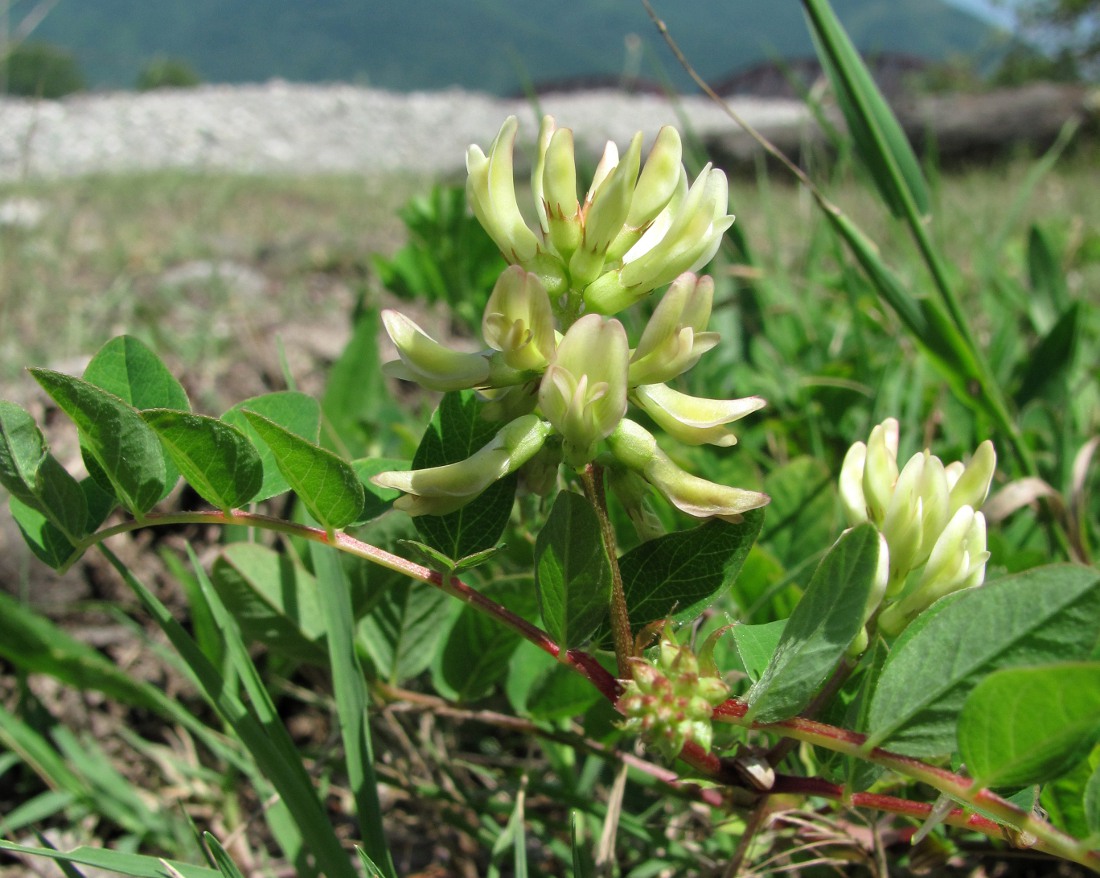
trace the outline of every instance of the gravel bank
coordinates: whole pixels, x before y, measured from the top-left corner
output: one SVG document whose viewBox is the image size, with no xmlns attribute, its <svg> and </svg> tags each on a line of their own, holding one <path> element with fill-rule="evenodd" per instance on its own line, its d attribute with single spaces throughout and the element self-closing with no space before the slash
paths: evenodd
<svg viewBox="0 0 1100 878">
<path fill-rule="evenodd" d="M 207 86 L 195 90 L 82 95 L 59 101 L 0 100 L 0 181 L 157 169 L 222 170 L 249 173 L 389 172 L 398 170 L 434 174 L 461 171 L 468 143 L 489 144 L 505 115 L 518 114 L 524 126 L 520 137 L 532 138 L 536 129 L 530 103 L 461 91 L 400 94 L 346 85 L 304 85 L 274 82 L 256 86 Z M 681 110 L 699 135 L 732 128 L 723 112 L 704 98 L 684 98 L 676 104 L 654 96 L 626 96 L 609 91 L 544 96 L 540 108 L 577 132 L 578 147 L 597 155 L 607 138 L 623 144 L 640 128 L 651 138 L 662 124 L 678 124 Z M 753 124 L 770 125 L 803 120 L 806 110 L 796 102 L 737 98 L 734 108 Z"/>
</svg>

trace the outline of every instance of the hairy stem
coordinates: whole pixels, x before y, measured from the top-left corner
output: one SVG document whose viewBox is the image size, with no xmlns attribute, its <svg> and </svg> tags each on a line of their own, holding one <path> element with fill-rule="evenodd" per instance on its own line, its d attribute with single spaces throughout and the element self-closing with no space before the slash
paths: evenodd
<svg viewBox="0 0 1100 878">
<path fill-rule="evenodd" d="M 932 787 L 963 804 L 993 817 L 998 822 L 988 821 L 997 831 L 988 831 L 976 815 L 961 814 L 947 822 L 979 830 L 995 836 L 1002 834 L 1001 823 L 1018 830 L 1020 841 L 1026 846 L 1071 860 L 1100 873 L 1100 852 L 1091 850 L 1086 844 L 1065 834 L 985 788 L 977 787 L 970 779 L 919 760 L 877 747 L 867 747 L 865 735 L 800 717 L 773 723 L 750 723 L 751 728 L 773 733 L 878 764 L 894 772 Z M 731 699 L 714 711 L 716 719 L 742 725 L 748 706 L 738 699 Z M 897 809 L 883 807 L 884 801 L 893 798 L 864 793 L 845 794 L 837 787 L 836 797 L 853 804 L 889 810 Z M 812 782 L 824 790 L 832 785 L 818 779 L 798 779 Z"/>
<path fill-rule="evenodd" d="M 612 576 L 612 589 L 610 611 L 611 624 L 619 678 L 631 679 L 630 659 L 634 656 L 634 646 L 621 573 L 618 562 L 616 536 L 608 513 L 602 467 L 592 462 L 584 469 L 582 478 L 586 493 L 595 511 L 600 525 L 602 540 L 610 565 Z"/>
<path fill-rule="evenodd" d="M 478 592 L 454 576 L 446 576 L 341 532 L 330 534 L 322 529 L 256 513 L 232 510 L 227 512 L 219 511 L 204 511 L 148 515 L 142 522 L 130 521 L 97 532 L 84 540 L 79 549 L 84 550 L 109 537 L 134 531 L 143 527 L 185 524 L 247 526 L 310 540 L 333 547 L 437 588 L 492 617 L 586 678 L 607 698 L 614 703 L 621 693 L 621 685 L 593 656 L 580 650 L 562 650 L 547 632 Z"/>
</svg>

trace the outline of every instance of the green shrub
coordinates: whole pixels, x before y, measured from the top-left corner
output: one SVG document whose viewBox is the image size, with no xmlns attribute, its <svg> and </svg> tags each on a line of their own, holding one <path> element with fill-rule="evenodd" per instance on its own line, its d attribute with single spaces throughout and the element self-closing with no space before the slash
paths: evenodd
<svg viewBox="0 0 1100 878">
<path fill-rule="evenodd" d="M 53 99 L 86 89 L 85 82 L 74 56 L 63 49 L 46 43 L 24 43 L 7 52 L 6 60 L 6 90 L 9 94 Z"/>
<path fill-rule="evenodd" d="M 161 56 L 150 60 L 139 73 L 135 84 L 139 92 L 166 88 L 191 88 L 202 84 L 202 78 L 186 60 Z"/>
</svg>

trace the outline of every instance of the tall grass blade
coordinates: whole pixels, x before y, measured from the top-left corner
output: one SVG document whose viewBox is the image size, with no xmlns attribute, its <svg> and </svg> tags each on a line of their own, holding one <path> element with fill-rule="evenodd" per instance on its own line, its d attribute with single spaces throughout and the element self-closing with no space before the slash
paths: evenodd
<svg viewBox="0 0 1100 878">
<path fill-rule="evenodd" d="M 905 217 L 912 205 L 920 216 L 927 216 L 930 210 L 930 194 L 919 163 L 902 129 L 827 0 L 803 0 L 803 5 L 822 64 L 838 100 L 857 152 L 867 167 L 880 193 L 895 216 Z"/>
<path fill-rule="evenodd" d="M 204 832 L 202 837 L 220 873 L 226 878 L 244 878 L 242 873 L 217 839 L 210 832 Z"/>
<path fill-rule="evenodd" d="M 396 873 L 385 838 L 368 718 L 370 704 L 362 667 L 359 662 L 355 644 L 354 617 L 347 578 L 335 551 L 315 544 L 310 544 L 311 556 L 318 583 L 318 593 L 325 621 L 335 697 L 350 784 L 356 804 L 365 853 L 386 878 L 396 878 Z"/>
<path fill-rule="evenodd" d="M 175 861 L 168 861 L 158 857 L 82 846 L 66 852 L 34 847 L 0 840 L 0 851 L 25 854 L 51 859 L 59 863 L 73 863 L 106 870 L 134 878 L 164 878 L 173 871 L 184 878 L 221 878 L 221 873 L 212 869 L 194 866 Z"/>
<path fill-rule="evenodd" d="M 200 690 L 227 725 L 236 732 L 259 770 L 275 787 L 316 859 L 316 869 L 306 869 L 306 863 L 293 850 L 286 853 L 310 874 L 324 873 L 329 878 L 355 878 L 356 874 L 337 837 L 295 747 L 266 691 L 231 618 L 195 559 L 193 563 L 205 598 L 226 642 L 228 659 L 242 681 L 248 700 L 247 706 L 234 687 L 229 687 L 223 674 L 209 662 L 198 646 L 166 608 L 107 547 L 100 545 L 102 551 L 164 632 L 189 667 Z"/>
</svg>

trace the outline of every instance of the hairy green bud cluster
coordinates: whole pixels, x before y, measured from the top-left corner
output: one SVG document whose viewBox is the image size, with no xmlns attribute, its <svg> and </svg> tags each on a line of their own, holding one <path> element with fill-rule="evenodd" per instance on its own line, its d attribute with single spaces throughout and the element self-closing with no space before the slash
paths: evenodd
<svg viewBox="0 0 1100 878">
<path fill-rule="evenodd" d="M 706 750 L 710 750 L 713 740 L 712 718 L 714 709 L 729 697 L 730 689 L 721 678 L 712 657 L 713 638 L 706 643 L 698 656 L 687 646 L 678 643 L 670 627 L 666 625 L 659 647 L 655 664 L 636 658 L 632 665 L 632 679 L 626 682 L 617 706 L 626 719 L 623 727 L 630 731 L 641 733 L 669 759 L 678 755 L 686 744 L 691 742 Z"/>
</svg>

